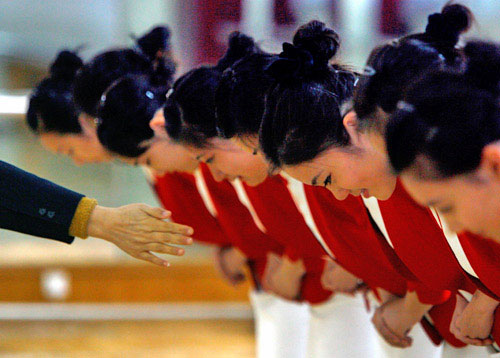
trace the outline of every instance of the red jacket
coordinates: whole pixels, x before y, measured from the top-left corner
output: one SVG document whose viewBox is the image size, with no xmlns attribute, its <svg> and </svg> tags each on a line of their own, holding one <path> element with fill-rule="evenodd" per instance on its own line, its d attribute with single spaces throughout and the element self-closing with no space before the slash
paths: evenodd
<svg viewBox="0 0 500 358">
<path fill-rule="evenodd" d="M 284 250 L 281 244 L 259 229 L 256 225 L 251 213 L 241 202 L 233 186 L 228 181 L 216 182 L 212 176 L 207 166 L 202 164 L 200 168 L 212 202 L 217 212 L 217 217 L 219 224 L 230 238 L 233 245 L 241 250 L 252 263 L 255 275 L 257 280 L 261 280 L 265 269 L 266 261 L 268 252 L 273 252 L 281 256 Z"/>
<path fill-rule="evenodd" d="M 373 227 L 362 203 L 351 195 L 345 200 L 339 201 L 326 189 L 314 186 L 304 185 L 304 190 L 310 212 L 321 235 L 336 259 L 344 268 L 360 278 L 373 289 L 380 288 L 403 297 L 407 289 L 407 281 L 394 267 L 381 248 L 379 235 Z"/>
<path fill-rule="evenodd" d="M 282 249 L 280 245 L 272 240 L 257 228 L 249 212 L 240 202 L 235 191 L 230 183 L 226 181 L 218 183 L 213 178 L 205 164 L 201 164 L 195 175 L 183 173 L 170 173 L 160 177 L 156 177 L 152 185 L 159 199 L 164 207 L 172 211 L 173 220 L 180 223 L 184 223 L 193 227 L 195 240 L 220 246 L 234 246 L 241 250 L 249 260 L 249 264 L 253 275 L 258 284 L 265 270 L 267 252 L 271 251 L 281 253 Z"/>
<path fill-rule="evenodd" d="M 317 187 L 305 186 L 305 190 L 311 211 L 317 225 L 338 261 L 347 269 L 356 274 L 373 288 L 380 287 L 388 291 L 401 296 L 405 294 L 407 290 L 415 290 L 420 297 L 424 297 L 434 304 L 444 303 L 429 315 L 433 325 L 426 320 L 422 320 L 423 325 L 432 340 L 437 344 L 444 338 L 454 346 L 464 346 L 449 331 L 449 325 L 455 304 L 446 302 L 450 295 L 448 291 L 434 290 L 428 287 L 418 280 L 400 259 L 393 248 L 389 245 L 382 233 L 375 229 L 371 218 L 368 214 L 361 199 L 350 196 L 342 201 L 336 200 L 330 192 L 323 188 Z"/>
<path fill-rule="evenodd" d="M 419 205 L 411 198 L 398 181 L 395 191 L 387 201 L 378 201 L 378 205 L 391 243 L 394 251 L 418 280 L 434 290 L 443 292 L 443 303 L 449 297 L 451 292 L 456 292 L 460 289 L 474 292 L 476 287 L 464 272 L 454 255 L 441 228 L 430 210 Z M 422 296 L 420 298 L 423 303 L 429 303 L 433 304 L 440 303 L 432 298 Z M 448 295 L 444 290 L 449 291 Z"/>
<path fill-rule="evenodd" d="M 458 236 L 464 252 L 475 274 L 472 278 L 480 290 L 497 300 L 499 300 L 500 294 L 500 244 L 492 240 L 470 233 L 465 233 Z M 496 308 L 495 319 L 492 334 L 495 341 L 500 345 L 500 309 Z"/>
<path fill-rule="evenodd" d="M 164 207 L 172 212 L 172 219 L 176 222 L 185 224 L 193 227 L 194 231 L 193 239 L 205 243 L 221 246 L 226 246 L 231 245 L 231 240 L 221 228 L 215 216 L 210 213 L 200 194 L 196 184 L 195 176 L 191 174 L 175 172 L 177 173 L 169 173 L 162 176 L 155 176 L 152 183 L 153 188 L 159 200 Z"/>
<path fill-rule="evenodd" d="M 284 254 L 289 257 L 292 261 L 303 260 L 306 272 L 302 281 L 301 298 L 310 303 L 315 304 L 323 302 L 331 296 L 332 292 L 323 288 L 321 278 L 325 264 L 324 258 L 328 255 L 309 228 L 302 215 L 297 208 L 287 186 L 287 180 L 279 175 L 267 178 L 261 185 L 253 187 L 243 184 L 244 189 L 259 219 L 265 228 L 268 235 L 280 243 L 284 248 Z"/>
<path fill-rule="evenodd" d="M 478 289 L 487 290 L 484 279 L 493 277 L 491 272 L 478 275 L 479 279 L 475 279 L 462 268 L 452 246 L 459 242 L 458 237 L 454 243 L 448 240 L 455 234 L 445 232 L 441 226 L 439 217 L 433 210 L 419 206 L 409 195 L 398 181 L 395 191 L 389 200 L 376 202 L 379 208 L 384 228 L 388 239 L 386 243 L 392 245 L 395 252 L 415 277 L 426 286 L 436 290 L 435 298 L 419 294 L 421 301 L 427 303 L 436 304 L 435 299 L 441 289 L 443 293 L 443 305 L 435 307 L 429 312 L 442 336 L 450 343 L 457 346 L 465 345 L 454 338 L 448 330 L 455 304 L 454 297 L 458 291 L 473 293 Z M 469 259 L 476 262 L 477 267 L 480 271 L 485 268 L 484 261 L 480 263 L 467 248 L 467 245 L 463 245 L 465 254 Z M 452 299 L 445 302 L 446 292 L 447 290 Z M 462 238 L 460 242 L 466 243 L 468 239 Z M 490 250 L 494 251 L 496 249 L 490 246 Z M 476 249 L 480 246 L 476 243 Z"/>
</svg>

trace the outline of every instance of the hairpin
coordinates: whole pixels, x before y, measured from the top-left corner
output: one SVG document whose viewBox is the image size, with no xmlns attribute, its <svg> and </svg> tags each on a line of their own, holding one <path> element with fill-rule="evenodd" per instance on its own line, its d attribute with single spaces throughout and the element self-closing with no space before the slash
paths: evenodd
<svg viewBox="0 0 500 358">
<path fill-rule="evenodd" d="M 340 107 L 340 113 L 342 118 L 349 112 L 353 109 L 354 105 L 352 98 L 343 102 Z"/>
<path fill-rule="evenodd" d="M 413 112 L 415 109 L 415 107 L 411 104 L 402 100 L 400 101 L 398 101 L 397 106 L 398 109 L 401 110 L 409 112 Z"/>
<path fill-rule="evenodd" d="M 361 75 L 368 76 L 372 76 L 376 74 L 376 70 L 372 67 L 367 65 L 368 66 L 365 66 L 361 72 Z"/>
<path fill-rule="evenodd" d="M 166 99 L 168 99 L 172 95 L 174 91 L 173 88 L 171 88 L 167 91 L 166 95 Z"/>
<path fill-rule="evenodd" d="M 145 92 L 146 96 L 147 97 L 152 100 L 153 98 L 154 100 L 154 94 L 150 91 L 149 90 Z"/>
</svg>

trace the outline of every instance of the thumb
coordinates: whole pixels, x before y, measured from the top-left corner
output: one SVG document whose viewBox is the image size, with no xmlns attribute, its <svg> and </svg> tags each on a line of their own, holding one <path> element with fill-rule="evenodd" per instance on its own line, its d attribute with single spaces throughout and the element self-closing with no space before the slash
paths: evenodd
<svg viewBox="0 0 500 358">
<path fill-rule="evenodd" d="M 149 215 L 158 219 L 166 219 L 170 217 L 171 216 L 171 212 L 159 207 L 153 207 L 146 205 L 145 204 L 142 208 L 143 211 Z"/>
</svg>

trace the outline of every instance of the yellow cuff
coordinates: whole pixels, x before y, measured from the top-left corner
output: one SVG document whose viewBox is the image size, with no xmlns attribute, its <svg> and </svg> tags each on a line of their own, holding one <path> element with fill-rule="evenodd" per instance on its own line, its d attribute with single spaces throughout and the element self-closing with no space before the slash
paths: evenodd
<svg viewBox="0 0 500 358">
<path fill-rule="evenodd" d="M 71 223 L 69 230 L 69 236 L 79 237 L 83 239 L 88 238 L 88 233 L 87 231 L 88 227 L 88 223 L 91 214 L 95 207 L 98 203 L 96 199 L 86 198 L 88 197 L 83 197 L 79 203 L 76 210 Z"/>
</svg>

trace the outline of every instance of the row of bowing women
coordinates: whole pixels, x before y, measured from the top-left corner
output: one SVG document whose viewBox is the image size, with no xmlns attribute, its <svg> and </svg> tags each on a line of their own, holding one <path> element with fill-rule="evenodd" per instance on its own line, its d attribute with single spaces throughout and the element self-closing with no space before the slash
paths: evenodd
<svg viewBox="0 0 500 358">
<path fill-rule="evenodd" d="M 472 26 L 472 12 L 461 4 L 447 4 L 439 13 L 430 14 L 425 31 L 398 38 L 373 49 L 363 70 L 356 70 L 335 60 L 341 41 L 337 32 L 316 20 L 300 26 L 290 42 L 283 43 L 281 54 L 264 52 L 249 36 L 236 32 L 229 36 L 225 55 L 214 65 L 200 66 L 176 77 L 168 27 L 158 26 L 137 40 L 133 48 L 111 49 L 84 63 L 73 51 L 61 51 L 50 68 L 50 73 L 31 94 L 26 122 L 47 149 L 71 156 L 76 163 L 118 161 L 149 168 L 147 177 L 164 207 L 172 211 L 173 220 L 193 227 L 195 240 L 216 247 L 215 265 L 230 285 L 251 279 L 253 286 L 250 296 L 256 323 L 257 356 L 262 357 L 491 357 L 499 354 L 500 333 L 500 210 L 500 45 L 475 39 L 459 46 L 460 36 Z"/>
</svg>

